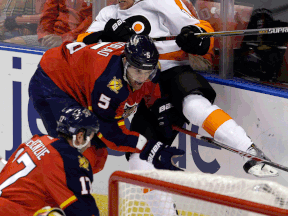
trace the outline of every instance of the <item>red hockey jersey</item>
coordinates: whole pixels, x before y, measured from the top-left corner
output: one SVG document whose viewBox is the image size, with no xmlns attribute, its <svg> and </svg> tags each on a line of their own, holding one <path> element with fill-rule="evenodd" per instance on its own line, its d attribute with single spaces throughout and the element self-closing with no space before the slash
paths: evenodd
<svg viewBox="0 0 288 216">
<path fill-rule="evenodd" d="M 19 215 L 32 215 L 37 211 L 45 206 L 60 207 L 65 211 L 66 215 L 82 215 L 89 216 L 98 215 L 98 209 L 91 194 L 92 190 L 91 185 L 93 181 L 93 176 L 92 169 L 88 160 L 67 142 L 64 138 L 56 139 L 46 135 L 42 136 L 36 135 L 29 140 L 19 146 L 9 159 L 6 165 L 3 169 L 0 175 L 0 215 L 18 216 Z"/>
<path fill-rule="evenodd" d="M 121 42 L 92 44 L 87 46 L 81 42 L 75 42 L 73 43 L 64 43 L 62 46 L 48 50 L 43 56 L 40 62 L 41 67 L 46 73 L 60 89 L 75 99 L 78 103 L 92 111 L 99 119 L 100 127 L 100 131 L 97 135 L 108 147 L 114 150 L 128 152 L 140 152 L 136 147 L 139 137 L 139 133 L 129 131 L 125 126 L 124 119 L 136 112 L 138 104 L 144 98 L 148 107 L 161 95 L 159 85 L 152 82 L 145 82 L 139 90 L 133 91 L 123 77 L 123 69 L 122 54 L 124 49 L 125 43 Z"/>
</svg>

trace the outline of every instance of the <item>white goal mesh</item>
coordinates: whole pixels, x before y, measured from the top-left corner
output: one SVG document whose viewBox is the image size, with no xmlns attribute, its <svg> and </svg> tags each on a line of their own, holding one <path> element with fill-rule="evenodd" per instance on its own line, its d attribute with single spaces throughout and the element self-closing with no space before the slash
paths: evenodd
<svg viewBox="0 0 288 216">
<path fill-rule="evenodd" d="M 150 215 L 157 216 L 174 216 L 178 215 L 193 216 L 225 216 L 231 215 L 235 216 L 268 215 L 288 215 L 288 188 L 285 187 L 275 182 L 264 180 L 251 180 L 229 176 L 222 176 L 213 174 L 195 173 L 176 171 L 152 170 L 154 171 L 129 171 L 127 172 L 117 171 L 110 177 L 109 188 L 109 215 L 142 216 Z"/>
</svg>

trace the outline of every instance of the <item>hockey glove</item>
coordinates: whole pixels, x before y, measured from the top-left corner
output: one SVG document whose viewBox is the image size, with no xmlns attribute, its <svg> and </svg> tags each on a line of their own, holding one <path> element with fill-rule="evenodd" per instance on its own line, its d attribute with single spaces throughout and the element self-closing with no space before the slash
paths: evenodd
<svg viewBox="0 0 288 216">
<path fill-rule="evenodd" d="M 183 171 L 183 170 L 177 167 L 172 160 L 173 158 L 182 156 L 186 153 L 185 152 L 184 150 L 178 149 L 175 147 L 170 147 L 169 145 L 165 145 L 162 143 L 158 141 L 158 142 L 154 140 L 149 140 L 146 145 L 140 154 L 140 159 L 148 161 L 148 162 L 153 164 L 156 169 L 163 169 L 170 170 Z"/>
<path fill-rule="evenodd" d="M 83 42 L 87 45 L 93 44 L 94 43 L 98 43 L 101 38 L 102 42 L 103 40 L 102 41 L 103 31 L 97 31 L 99 32 L 94 32 L 90 34 L 83 38 Z"/>
<path fill-rule="evenodd" d="M 102 37 L 102 41 L 113 42 L 127 42 L 132 35 L 136 34 L 134 30 L 124 21 L 120 19 L 110 19 L 106 24 L 104 30 L 103 36 Z"/>
<path fill-rule="evenodd" d="M 172 128 L 171 118 L 173 109 L 174 109 L 171 103 L 166 100 L 161 98 L 162 99 L 157 99 L 150 109 L 153 114 L 157 120 L 159 128 L 158 126 L 158 129 L 160 133 L 165 137 L 169 138 L 173 136 L 174 132 Z"/>
<path fill-rule="evenodd" d="M 179 47 L 184 51 L 191 54 L 204 55 L 208 52 L 210 44 L 210 38 L 198 38 L 193 34 L 196 33 L 201 33 L 206 32 L 205 30 L 197 26 L 193 25 L 188 25 L 190 26 L 186 26 L 181 29 L 181 33 L 176 37 L 176 42 Z"/>
<path fill-rule="evenodd" d="M 49 206 L 45 206 L 47 207 L 44 207 L 36 212 L 33 216 L 65 216 L 65 214 L 63 210 L 59 208 L 52 208 Z"/>
</svg>

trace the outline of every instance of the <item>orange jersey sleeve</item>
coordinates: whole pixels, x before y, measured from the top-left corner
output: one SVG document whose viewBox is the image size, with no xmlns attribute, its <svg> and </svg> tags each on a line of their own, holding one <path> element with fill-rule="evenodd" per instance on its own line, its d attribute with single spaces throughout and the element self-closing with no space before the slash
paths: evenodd
<svg viewBox="0 0 288 216">
<path fill-rule="evenodd" d="M 211 64 L 214 57 L 215 53 L 214 52 L 214 45 L 215 39 L 212 37 L 210 37 L 210 46 L 208 52 L 204 55 L 202 56 L 211 62 Z M 206 21 L 202 20 L 198 20 L 200 21 L 200 24 L 195 24 L 198 26 L 202 28 L 207 32 L 214 32 L 214 30 L 210 23 Z"/>
</svg>

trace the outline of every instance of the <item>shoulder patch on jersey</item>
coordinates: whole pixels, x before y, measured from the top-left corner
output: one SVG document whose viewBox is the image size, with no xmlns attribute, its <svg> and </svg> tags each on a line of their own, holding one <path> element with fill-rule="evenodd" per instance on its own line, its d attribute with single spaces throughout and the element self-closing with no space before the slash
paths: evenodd
<svg viewBox="0 0 288 216">
<path fill-rule="evenodd" d="M 123 87 L 122 80 L 120 79 L 116 79 L 115 75 L 112 80 L 109 82 L 107 86 L 109 89 L 117 94 L 118 94 L 120 89 Z"/>
<path fill-rule="evenodd" d="M 88 159 L 83 156 L 84 157 L 78 156 L 79 160 L 79 167 L 82 168 L 87 169 L 85 170 L 89 171 L 89 163 Z"/>
<path fill-rule="evenodd" d="M 131 115 L 136 113 L 138 105 L 139 104 L 135 102 L 133 105 L 130 105 L 126 102 L 124 106 L 124 112 L 122 116 L 123 118 L 127 118 Z"/>
</svg>

